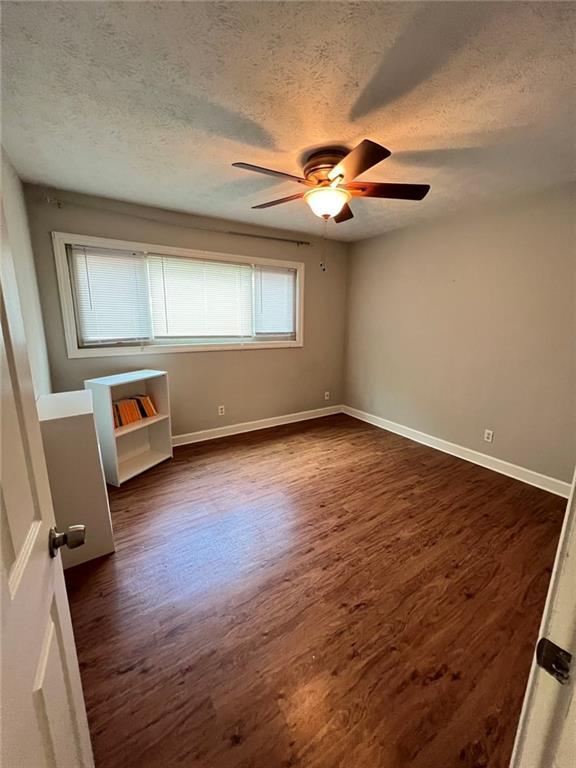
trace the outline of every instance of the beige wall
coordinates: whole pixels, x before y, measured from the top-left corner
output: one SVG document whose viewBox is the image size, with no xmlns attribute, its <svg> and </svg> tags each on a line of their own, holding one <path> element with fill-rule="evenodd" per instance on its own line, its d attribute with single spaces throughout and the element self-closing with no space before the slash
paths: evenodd
<svg viewBox="0 0 576 768">
<path fill-rule="evenodd" d="M 207 232 L 193 226 L 238 229 L 238 225 L 103 199 L 25 186 L 54 390 L 82 388 L 84 378 L 143 367 L 165 368 L 170 374 L 175 435 L 325 406 L 323 391 L 331 390 L 331 405 L 343 402 L 367 412 L 561 480 L 570 481 L 576 455 L 576 240 L 573 214 L 574 188 L 567 187 L 438 220 L 354 244 L 348 254 L 345 244 L 316 241 L 309 247 Z M 306 262 L 305 347 L 301 349 L 227 351 L 78 359 L 67 359 L 50 234 L 54 230 Z M 40 343 L 36 354 L 39 385 L 46 387 Z M 286 233 L 242 226 L 243 231 L 282 236 Z M 484 427 L 496 431 L 493 444 L 482 441 Z M 31 301 L 30 327 L 42 327 Z M 65 201 L 61 208 L 46 201 L 47 194 Z M 225 418 L 215 414 L 219 403 L 227 406 Z M 327 247 L 328 272 L 319 270 Z M 347 361 L 345 377 L 343 341 L 346 335 Z"/>
<path fill-rule="evenodd" d="M 48 359 L 37 283 L 22 185 L 12 166 L 6 153 L 2 147 L 2 197 L 9 243 L 12 250 L 27 343 L 33 384 L 36 397 L 50 393 L 51 389 Z"/>
<path fill-rule="evenodd" d="M 346 403 L 350 406 L 561 480 L 571 481 L 576 455 L 576 250 L 573 187 L 545 191 L 538 195 L 459 215 L 354 244 L 349 259 Z M 495 431 L 492 445 L 483 441 L 484 427 Z"/>
<path fill-rule="evenodd" d="M 255 228 L 76 194 L 50 191 L 42 187 L 26 186 L 25 190 L 45 325 L 54 391 L 82 388 L 85 378 L 141 368 L 159 368 L 169 371 L 174 435 L 322 407 L 340 403 L 343 397 L 345 304 L 347 248 L 344 244 L 317 240 L 310 247 L 210 232 L 191 227 L 212 227 L 294 238 L 295 234 Z M 59 231 L 144 242 L 306 262 L 304 324 L 305 344 L 303 348 L 224 351 L 75 359 L 67 359 L 50 231 Z M 47 193 L 66 201 L 60 208 L 46 201 Z M 323 273 L 319 265 L 326 246 L 329 268 Z M 226 405 L 226 417 L 217 417 L 218 404 Z M 326 389 L 331 392 L 330 402 L 323 400 Z"/>
</svg>

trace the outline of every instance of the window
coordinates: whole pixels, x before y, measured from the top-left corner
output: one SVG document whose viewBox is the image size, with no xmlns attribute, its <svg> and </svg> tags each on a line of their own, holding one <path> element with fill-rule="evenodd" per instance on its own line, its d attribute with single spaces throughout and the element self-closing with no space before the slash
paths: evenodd
<svg viewBox="0 0 576 768">
<path fill-rule="evenodd" d="M 106 240 L 99 238 L 53 233 L 54 244 L 67 344 L 69 357 L 241 348 L 302 346 L 302 296 L 304 265 L 298 262 L 286 262 Z"/>
</svg>

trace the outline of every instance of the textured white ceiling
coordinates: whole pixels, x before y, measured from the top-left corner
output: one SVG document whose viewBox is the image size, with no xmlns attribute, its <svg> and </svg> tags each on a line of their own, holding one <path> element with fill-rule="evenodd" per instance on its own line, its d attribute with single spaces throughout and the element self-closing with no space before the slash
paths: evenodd
<svg viewBox="0 0 576 768">
<path fill-rule="evenodd" d="M 379 181 L 431 183 L 432 189 L 424 202 L 353 200 L 354 220 L 329 227 L 329 236 L 347 240 L 360 239 L 492 197 L 565 181 L 576 176 L 574 142 L 575 3 L 421 2 L 230 2 L 3 2 L 3 142 L 19 174 L 26 180 L 77 191 L 246 222 L 320 234 L 324 225 L 300 202 L 255 212 L 249 206 L 300 191 L 297 186 L 229 167 L 233 161 L 251 162 L 298 174 L 302 151 L 328 142 L 352 146 L 366 136 L 391 148 L 392 156 L 364 176 Z"/>
</svg>

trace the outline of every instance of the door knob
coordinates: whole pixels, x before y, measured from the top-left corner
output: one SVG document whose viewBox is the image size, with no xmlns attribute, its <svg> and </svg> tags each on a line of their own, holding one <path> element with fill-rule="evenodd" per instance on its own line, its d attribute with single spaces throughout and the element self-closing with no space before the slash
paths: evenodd
<svg viewBox="0 0 576 768">
<path fill-rule="evenodd" d="M 52 527 L 49 533 L 49 551 L 52 558 L 56 556 L 58 549 L 64 545 L 71 549 L 77 548 L 85 543 L 86 535 L 86 525 L 72 525 L 67 527 L 65 531 L 59 532 L 56 528 Z"/>
</svg>

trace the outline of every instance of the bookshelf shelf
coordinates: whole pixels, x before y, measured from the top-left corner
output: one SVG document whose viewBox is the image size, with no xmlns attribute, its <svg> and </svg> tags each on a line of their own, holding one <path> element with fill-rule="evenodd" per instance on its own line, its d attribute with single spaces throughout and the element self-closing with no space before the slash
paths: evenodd
<svg viewBox="0 0 576 768">
<path fill-rule="evenodd" d="M 116 486 L 157 464 L 172 457 L 171 424 L 167 372 L 152 370 L 140 370 L 127 373 L 85 380 L 85 388 L 91 390 L 94 404 L 94 414 L 106 480 L 110 484 Z M 146 417 L 115 429 L 112 403 L 117 400 L 136 396 L 137 395 L 149 395 L 158 413 L 154 416 Z"/>
<path fill-rule="evenodd" d="M 149 427 L 152 424 L 156 423 L 165 419 L 169 419 L 169 415 L 165 414 L 158 414 L 154 416 L 144 418 L 136 422 L 133 422 L 121 427 L 115 428 L 114 432 L 117 438 L 130 433 L 136 430 Z"/>
<path fill-rule="evenodd" d="M 122 483 L 161 462 L 171 457 L 171 454 L 166 454 L 159 451 L 148 450 L 119 462 L 119 483 Z"/>
</svg>

